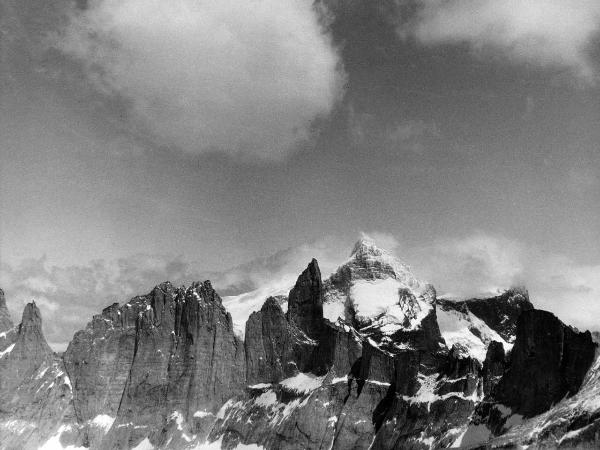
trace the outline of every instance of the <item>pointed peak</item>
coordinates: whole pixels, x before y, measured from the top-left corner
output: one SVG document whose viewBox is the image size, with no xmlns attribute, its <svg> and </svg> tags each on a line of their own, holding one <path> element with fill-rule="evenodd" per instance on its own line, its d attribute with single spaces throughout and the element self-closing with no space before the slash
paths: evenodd
<svg viewBox="0 0 600 450">
<path fill-rule="evenodd" d="M 4 291 L 0 288 L 0 333 L 4 332 L 14 327 L 14 324 L 12 320 L 5 301 Z"/>
<path fill-rule="evenodd" d="M 321 280 L 321 274 L 318 262 L 315 258 L 313 258 L 307 267 L 303 274 L 307 273 L 310 277 L 316 279 Z"/>
<path fill-rule="evenodd" d="M 421 284 L 413 275 L 410 267 L 399 258 L 392 253 L 377 246 L 374 239 L 362 232 L 360 239 L 355 244 L 349 259 L 342 267 L 350 267 L 356 277 L 361 278 L 382 278 L 391 277 L 400 280 L 409 287 L 416 288 Z"/>
<path fill-rule="evenodd" d="M 365 254 L 380 255 L 384 253 L 388 253 L 387 251 L 379 248 L 376 244 L 375 240 L 366 234 L 365 233 L 361 233 L 360 239 L 356 242 L 351 253 L 351 257 L 361 254 Z"/>
<path fill-rule="evenodd" d="M 41 329 L 42 318 L 41 317 L 41 313 L 34 300 L 31 301 L 33 302 L 26 304 L 22 316 L 21 327 L 25 326 L 27 328 L 32 327 L 36 327 Z"/>
</svg>

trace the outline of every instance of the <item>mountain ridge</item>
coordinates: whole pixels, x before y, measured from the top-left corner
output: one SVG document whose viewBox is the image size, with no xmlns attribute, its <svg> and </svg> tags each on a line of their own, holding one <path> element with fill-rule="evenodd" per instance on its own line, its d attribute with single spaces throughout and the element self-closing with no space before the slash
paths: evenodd
<svg viewBox="0 0 600 450">
<path fill-rule="evenodd" d="M 177 288 L 164 281 L 147 294 L 135 297 L 122 305 L 112 304 L 93 317 L 84 330 L 78 331 L 63 355 L 53 354 L 41 331 L 41 314 L 34 303 L 26 305 L 21 324 L 5 337 L 14 346 L 0 358 L 0 383 L 12 382 L 11 407 L 0 411 L 0 448 L 145 449 L 263 448 L 268 449 L 343 448 L 452 448 L 474 446 L 490 448 L 498 443 L 560 446 L 562 442 L 592 445 L 598 441 L 592 432 L 573 435 L 574 429 L 597 427 L 588 409 L 579 414 L 578 398 L 600 385 L 594 371 L 596 346 L 589 332 L 574 331 L 550 313 L 534 309 L 524 288 L 515 288 L 491 298 L 453 301 L 437 298 L 434 287 L 416 279 L 408 267 L 366 240 L 358 241 L 349 259 L 328 279 L 322 280 L 317 260 L 311 260 L 286 297 L 268 298 L 246 320 L 243 340 L 237 332 L 232 316 L 208 280 Z M 554 419 L 554 434 L 532 438 L 512 431 L 545 415 Z M 338 302 L 338 316 L 327 315 L 327 303 Z M 539 385 L 550 381 L 554 387 L 548 395 L 540 393 Z M 12 355 L 24 355 L 18 348 L 31 348 L 26 359 Z M 387 283 L 394 288 L 379 289 L 380 283 Z M 561 412 L 552 413 L 557 401 Z M 558 425 L 566 420 L 572 425 Z"/>
</svg>

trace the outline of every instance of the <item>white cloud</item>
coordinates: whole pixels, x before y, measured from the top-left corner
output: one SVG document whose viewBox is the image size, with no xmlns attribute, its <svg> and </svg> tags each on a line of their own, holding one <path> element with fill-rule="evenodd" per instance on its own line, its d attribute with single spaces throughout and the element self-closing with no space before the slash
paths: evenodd
<svg viewBox="0 0 600 450">
<path fill-rule="evenodd" d="M 428 251 L 425 269 L 428 273 L 436 287 L 444 292 L 463 297 L 473 296 L 485 293 L 494 293 L 516 284 L 520 283 L 523 272 L 523 255 L 524 251 L 520 244 L 498 236 L 491 236 L 481 232 L 465 238 L 440 240 Z"/>
<path fill-rule="evenodd" d="M 546 67 L 552 66 L 569 69 L 579 77 L 588 81 L 595 77 L 596 68 L 589 51 L 592 44 L 597 40 L 600 29 L 600 3 L 596 0 L 476 0 L 418 0 L 419 11 L 415 20 L 400 29 L 402 34 L 412 34 L 422 43 L 429 45 L 466 43 L 476 50 L 492 50 L 499 51 L 515 60 L 532 63 Z"/>
<path fill-rule="evenodd" d="M 75 331 L 83 328 L 92 317 L 113 302 L 123 303 L 133 296 L 150 292 L 156 284 L 168 280 L 176 285 L 209 278 L 220 296 L 236 295 L 256 290 L 265 297 L 272 292 L 286 292 L 313 257 L 317 259 L 324 279 L 348 258 L 353 243 L 337 237 L 326 237 L 310 243 L 286 249 L 266 258 L 260 258 L 221 273 L 201 273 L 194 262 L 186 262 L 176 257 L 140 254 L 112 261 L 97 260 L 83 266 L 58 267 L 48 265 L 44 258 L 24 261 L 17 268 L 4 264 L 0 266 L 1 287 L 5 290 L 8 307 L 18 322 L 24 304 L 35 298 L 42 310 L 45 336 L 55 349 L 64 349 Z M 445 239 L 426 245 L 411 248 L 389 233 L 373 231 L 368 234 L 379 246 L 397 254 L 412 266 L 419 279 L 433 283 L 440 294 L 448 293 L 461 297 L 469 297 L 485 293 L 495 293 L 515 285 L 525 285 L 529 290 L 532 301 L 537 308 L 553 311 L 561 320 L 584 329 L 598 329 L 597 318 L 600 314 L 600 264 L 580 264 L 564 256 L 549 254 L 514 240 L 481 232 L 463 238 Z"/>
<path fill-rule="evenodd" d="M 217 292 L 222 296 L 237 294 L 261 288 L 267 293 L 275 287 L 284 288 L 291 287 L 312 258 L 317 258 L 324 278 L 334 271 L 347 254 L 348 244 L 336 238 L 324 238 L 317 241 L 283 250 L 269 257 L 257 259 L 224 272 L 210 273 L 199 271 L 199 263 L 185 261 L 175 256 L 139 254 L 115 260 L 94 260 L 85 265 L 60 267 L 48 264 L 45 258 L 24 260 L 16 267 L 5 264 L 0 265 L 0 286 L 5 290 L 7 303 L 15 322 L 19 321 L 25 304 L 35 299 L 42 312 L 45 336 L 55 349 L 63 351 L 76 330 L 83 329 L 95 314 L 99 314 L 103 308 L 115 302 L 123 304 L 132 297 L 150 292 L 155 285 L 168 280 L 176 286 L 183 284 L 189 285 L 193 281 L 210 279 Z"/>
<path fill-rule="evenodd" d="M 89 0 L 87 9 L 74 14 L 57 45 L 65 52 L 84 62 L 89 76 L 98 87 L 110 95 L 116 94 L 128 100 L 133 121 L 161 142 L 178 146 L 190 152 L 222 151 L 235 155 L 274 159 L 283 158 L 296 143 L 310 137 L 309 126 L 316 117 L 328 114 L 339 97 L 343 76 L 338 55 L 320 20 L 320 15 L 309 0 L 252 0 L 241 2 L 230 0 Z"/>
<path fill-rule="evenodd" d="M 537 308 L 552 311 L 563 321 L 584 329 L 600 330 L 596 319 L 600 313 L 600 264 L 581 264 L 563 255 L 549 254 L 529 245 L 500 236 L 481 233 L 462 238 L 442 240 L 427 248 L 420 267 L 441 294 L 447 293 L 460 297 L 469 297 L 487 293 L 494 293 L 516 285 L 523 285 L 528 288 L 531 300 Z"/>
<path fill-rule="evenodd" d="M 71 339 L 74 332 L 81 328 L 105 307 L 114 302 L 123 302 L 135 295 L 147 293 L 157 284 L 163 281 L 170 280 L 176 283 L 187 282 L 199 278 L 193 264 L 184 262 L 175 257 L 140 254 L 112 261 L 96 260 L 86 265 L 61 267 L 49 265 L 45 258 L 25 260 L 15 268 L 4 263 L 0 268 L 0 281 L 6 294 L 7 304 L 16 322 L 20 320 L 22 310 L 25 304 L 35 300 L 42 312 L 44 330 L 47 340 L 53 343 L 54 348 L 63 349 Z"/>
</svg>

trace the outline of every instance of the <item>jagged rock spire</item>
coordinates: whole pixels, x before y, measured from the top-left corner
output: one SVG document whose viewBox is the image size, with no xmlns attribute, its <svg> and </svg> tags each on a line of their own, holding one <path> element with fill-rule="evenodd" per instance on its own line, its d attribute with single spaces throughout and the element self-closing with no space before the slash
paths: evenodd
<svg viewBox="0 0 600 450">
<path fill-rule="evenodd" d="M 13 328 L 14 324 L 12 320 L 9 312 L 7 308 L 5 298 L 4 291 L 0 288 L 0 333 L 4 332 Z"/>
<path fill-rule="evenodd" d="M 24 379 L 31 377 L 41 366 L 50 364 L 53 358 L 53 352 L 47 343 L 42 331 L 42 320 L 40 311 L 33 301 L 25 306 L 22 317 L 22 321 L 18 328 L 15 341 L 12 345 L 8 354 L 2 358 L 2 367 L 0 367 L 0 391 L 11 389 Z"/>
<path fill-rule="evenodd" d="M 288 309 L 287 316 L 290 321 L 292 321 L 311 338 L 319 338 L 323 323 L 323 296 L 324 292 L 321 277 L 321 273 L 316 259 L 312 259 L 308 266 L 298 278 L 294 288 L 290 291 L 288 299 Z"/>
</svg>

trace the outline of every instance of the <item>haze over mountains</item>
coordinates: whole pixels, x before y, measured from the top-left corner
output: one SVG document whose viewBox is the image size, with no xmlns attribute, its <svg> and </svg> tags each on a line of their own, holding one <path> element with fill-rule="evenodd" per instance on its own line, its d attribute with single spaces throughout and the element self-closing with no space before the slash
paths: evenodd
<svg viewBox="0 0 600 450">
<path fill-rule="evenodd" d="M 462 300 L 438 298 L 434 287 L 415 278 L 409 267 L 366 238 L 356 243 L 349 259 L 324 281 L 317 260 L 310 261 L 287 294 L 260 299 L 243 295 L 224 302 L 207 280 L 178 288 L 164 281 L 148 294 L 134 297 L 122 304 L 108 305 L 74 336 L 64 354 L 53 353 L 43 337 L 41 313 L 35 303 L 26 305 L 20 325 L 15 327 L 7 316 L 3 295 L 0 304 L 3 331 L 0 335 L 0 390 L 5 401 L 0 412 L 0 449 L 153 449 L 263 448 L 267 449 L 370 448 L 380 449 L 487 448 L 527 445 L 531 448 L 572 448 L 598 445 L 600 373 L 592 334 L 567 327 L 553 314 L 535 309 L 525 288 L 514 288 L 494 297 Z"/>
</svg>

